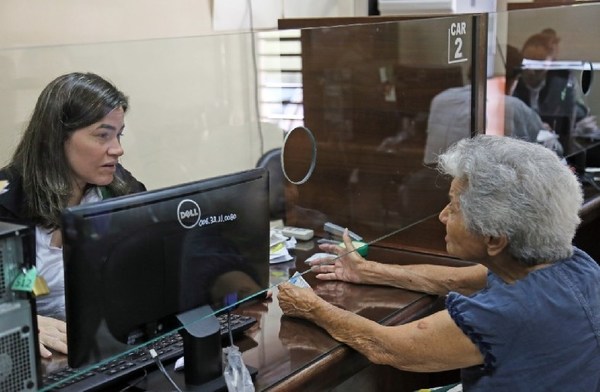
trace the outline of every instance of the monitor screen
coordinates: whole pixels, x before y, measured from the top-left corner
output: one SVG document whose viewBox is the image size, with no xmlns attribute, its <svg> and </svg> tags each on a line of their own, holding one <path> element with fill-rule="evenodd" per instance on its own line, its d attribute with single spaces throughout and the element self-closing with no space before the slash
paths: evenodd
<svg viewBox="0 0 600 392">
<path fill-rule="evenodd" d="M 211 305 L 216 312 L 224 307 L 224 297 L 242 300 L 268 288 L 269 248 L 269 219 L 268 176 L 265 168 L 246 171 L 152 191 L 129 195 L 65 209 L 62 217 L 64 250 L 66 310 L 68 328 L 69 366 L 76 367 L 91 364 L 118 354 L 180 326 L 175 315 L 205 305 Z"/>
</svg>

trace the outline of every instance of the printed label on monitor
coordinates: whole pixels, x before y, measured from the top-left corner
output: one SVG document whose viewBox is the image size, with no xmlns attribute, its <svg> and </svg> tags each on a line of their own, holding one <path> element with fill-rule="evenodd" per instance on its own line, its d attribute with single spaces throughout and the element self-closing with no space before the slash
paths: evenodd
<svg viewBox="0 0 600 392">
<path fill-rule="evenodd" d="M 200 220 L 200 208 L 196 202 L 192 200 L 188 199 L 183 199 L 179 204 L 177 210 L 177 217 L 180 224 L 185 228 L 191 229 L 197 225 Z"/>
</svg>

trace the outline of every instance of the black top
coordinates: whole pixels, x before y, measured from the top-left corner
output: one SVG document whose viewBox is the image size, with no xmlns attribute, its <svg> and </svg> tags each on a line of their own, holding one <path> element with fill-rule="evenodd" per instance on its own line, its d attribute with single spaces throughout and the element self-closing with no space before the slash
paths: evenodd
<svg viewBox="0 0 600 392">
<path fill-rule="evenodd" d="M 8 180 L 7 191 L 0 195 L 0 219 L 10 221 L 17 222 L 22 224 L 31 225 L 36 223 L 26 216 L 25 209 L 25 202 L 27 195 L 24 194 L 22 177 L 18 171 L 11 166 L 0 169 L 0 180 Z M 145 185 L 134 178 L 130 172 L 125 169 L 119 163 L 115 174 L 132 185 L 132 189 L 131 193 L 146 191 Z M 107 198 L 112 196 L 106 190 L 102 192 L 103 198 Z"/>
<path fill-rule="evenodd" d="M 545 84 L 539 93 L 538 106 L 539 104 L 538 114 L 543 118 L 549 116 L 559 116 L 572 117 L 575 110 L 575 121 L 579 121 L 588 114 L 588 108 L 579 100 L 575 85 L 570 78 L 570 70 L 549 70 L 546 75 Z M 520 79 L 513 94 L 529 106 L 531 106 L 530 97 L 530 91 L 526 84 Z"/>
</svg>

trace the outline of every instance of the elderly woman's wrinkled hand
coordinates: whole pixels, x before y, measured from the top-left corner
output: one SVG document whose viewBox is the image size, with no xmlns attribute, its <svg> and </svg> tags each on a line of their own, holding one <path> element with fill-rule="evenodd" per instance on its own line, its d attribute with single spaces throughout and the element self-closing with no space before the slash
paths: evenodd
<svg viewBox="0 0 600 392">
<path fill-rule="evenodd" d="M 294 317 L 307 318 L 317 305 L 317 304 L 320 299 L 311 288 L 300 288 L 288 282 L 284 282 L 278 286 L 279 289 L 277 297 L 279 302 L 280 307 L 285 315 Z"/>
<path fill-rule="evenodd" d="M 356 251 L 351 239 L 346 228 L 344 232 L 343 237 L 345 248 L 334 244 L 321 244 L 320 248 L 329 253 L 339 255 L 332 263 L 330 258 L 322 259 L 318 259 L 310 263 L 312 271 L 316 273 L 317 278 L 323 280 L 339 280 L 354 283 L 361 283 L 362 281 L 360 274 L 360 267 L 368 262 Z"/>
</svg>

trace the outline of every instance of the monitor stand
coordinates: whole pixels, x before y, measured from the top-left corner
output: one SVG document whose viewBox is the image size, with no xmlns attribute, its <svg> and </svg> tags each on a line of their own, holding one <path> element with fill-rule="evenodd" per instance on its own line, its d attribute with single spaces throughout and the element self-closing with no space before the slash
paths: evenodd
<svg viewBox="0 0 600 392">
<path fill-rule="evenodd" d="M 222 376 L 217 379 L 206 383 L 200 386 L 186 385 L 184 372 L 179 371 L 175 372 L 173 368 L 173 364 L 169 365 L 165 365 L 167 371 L 170 376 L 182 391 L 206 392 L 227 391 L 226 381 Z M 157 369 L 151 372 L 142 380 L 137 381 L 131 380 L 127 391 L 135 392 L 148 391 L 170 391 L 174 390 L 172 385 L 160 371 Z M 258 373 L 256 368 L 250 366 L 246 366 L 253 380 Z"/>
<path fill-rule="evenodd" d="M 184 356 L 184 372 L 186 385 L 195 386 L 200 386 L 211 383 L 222 377 L 222 351 L 220 329 L 220 324 L 213 311 L 210 306 L 205 305 L 177 315 L 177 316 L 183 327 L 180 332 L 183 338 Z"/>
<path fill-rule="evenodd" d="M 184 391 L 200 391 L 204 392 L 221 391 L 227 391 L 227 386 L 223 376 L 222 363 L 222 352 L 220 328 L 219 322 L 210 306 L 203 306 L 183 313 L 177 316 L 183 327 L 180 332 L 183 338 L 184 350 L 184 360 L 185 364 L 183 372 L 175 372 L 173 366 L 169 366 L 167 371 L 176 384 Z M 150 374 L 141 382 L 136 383 L 136 390 L 170 390 L 174 388 L 163 374 L 156 370 Z M 247 366 L 250 374 L 253 379 L 257 373 L 257 369 Z"/>
</svg>

